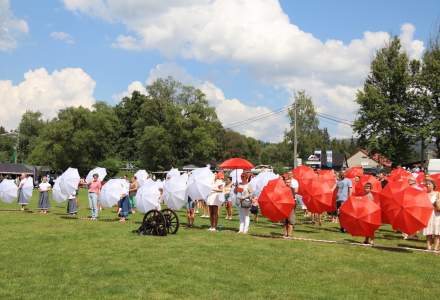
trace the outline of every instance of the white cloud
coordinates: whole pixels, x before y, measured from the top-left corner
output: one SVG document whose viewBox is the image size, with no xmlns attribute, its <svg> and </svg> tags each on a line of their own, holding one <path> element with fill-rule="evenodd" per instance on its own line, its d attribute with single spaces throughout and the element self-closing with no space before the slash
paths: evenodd
<svg viewBox="0 0 440 300">
<path fill-rule="evenodd" d="M 347 43 L 336 39 L 322 41 L 309 33 L 302 30 L 290 20 L 277 0 L 190 0 L 156 1 L 134 0 L 125 1 L 107 0 L 64 0 L 65 6 L 69 10 L 94 16 L 108 21 L 125 25 L 127 33 L 118 37 L 112 46 L 130 50 L 155 49 L 168 57 L 179 57 L 205 62 L 225 61 L 235 66 L 248 68 L 255 77 L 265 84 L 291 90 L 305 89 L 313 98 L 320 111 L 335 114 L 343 118 L 353 120 L 357 106 L 354 100 L 355 93 L 368 74 L 371 60 L 377 50 L 388 42 L 391 36 L 386 32 L 364 32 L 360 38 L 354 39 Z M 423 41 L 413 39 L 415 28 L 411 23 L 402 24 L 400 35 L 403 47 L 412 58 L 420 58 L 424 50 Z"/>
<path fill-rule="evenodd" d="M 29 32 L 28 23 L 24 20 L 16 18 L 10 8 L 9 0 L 0 0 L 0 51 L 9 51 L 15 49 L 17 46 L 17 40 L 20 36 Z"/>
<path fill-rule="evenodd" d="M 85 72 L 79 68 L 67 68 L 60 70 L 56 70 L 49 74 L 45 68 L 31 70 L 24 74 L 24 80 L 15 86 L 10 80 L 0 80 L 0 112 L 1 125 L 9 129 L 16 128 L 19 123 L 22 114 L 27 110 L 40 111 L 46 119 L 55 117 L 59 109 L 71 106 L 81 106 L 90 108 L 95 102 L 93 94 L 95 86 L 95 81 Z"/>
<path fill-rule="evenodd" d="M 51 32 L 50 35 L 51 38 L 55 40 L 61 41 L 68 44 L 74 44 L 75 42 L 72 36 L 69 34 L 65 32 Z"/>
</svg>

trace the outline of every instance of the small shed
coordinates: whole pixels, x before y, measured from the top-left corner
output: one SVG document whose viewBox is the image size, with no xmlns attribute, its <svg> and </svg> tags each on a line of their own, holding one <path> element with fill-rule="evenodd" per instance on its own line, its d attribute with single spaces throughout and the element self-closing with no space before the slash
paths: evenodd
<svg viewBox="0 0 440 300">
<path fill-rule="evenodd" d="M 392 163 L 389 159 L 379 154 L 370 155 L 366 150 L 360 149 L 355 153 L 347 159 L 347 163 L 348 167 L 361 166 L 366 169 L 370 169 L 386 167 L 391 167 Z"/>
</svg>

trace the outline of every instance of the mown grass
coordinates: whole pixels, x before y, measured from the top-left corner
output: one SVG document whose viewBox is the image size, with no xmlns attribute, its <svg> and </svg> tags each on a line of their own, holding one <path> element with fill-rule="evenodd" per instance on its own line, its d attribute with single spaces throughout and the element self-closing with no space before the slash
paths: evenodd
<svg viewBox="0 0 440 300">
<path fill-rule="evenodd" d="M 348 242 L 363 240 L 339 232 L 336 224 L 326 223 L 321 227 L 310 224 L 300 224 L 296 226 L 295 237 L 334 240 L 345 244 L 331 244 L 263 237 L 267 236 L 278 237 L 281 232 L 281 227 L 262 218 L 258 224 L 251 223 L 251 236 L 236 235 L 237 222 L 220 219 L 221 231 L 216 233 L 207 232 L 207 219 L 196 218 L 196 228 L 189 229 L 181 228 L 177 234 L 165 237 L 139 236 L 130 232 L 139 226 L 142 214 L 135 214 L 126 225 L 118 223 L 114 211 L 106 208 L 101 215 L 101 220 L 96 222 L 69 218 L 65 215 L 65 204 L 55 205 L 49 215 L 41 215 L 35 210 L 37 192 L 34 197 L 29 208 L 33 212 L 21 212 L 16 210 L 17 204 L 0 204 L 0 259 L 1 263 L 0 280 L 0 299 L 190 299 L 194 298 L 205 299 L 335 299 L 339 298 L 360 299 L 432 298 L 437 296 L 440 280 L 439 257 L 432 254 L 398 250 L 394 248 L 384 249 L 349 246 Z M 424 247 L 423 241 L 404 241 L 388 227 L 383 227 L 378 233 L 375 243 L 392 247 L 399 246 Z M 86 217 L 88 213 L 85 191 L 81 191 L 80 217 Z M 185 223 L 184 212 L 179 212 L 181 221 Z"/>
</svg>

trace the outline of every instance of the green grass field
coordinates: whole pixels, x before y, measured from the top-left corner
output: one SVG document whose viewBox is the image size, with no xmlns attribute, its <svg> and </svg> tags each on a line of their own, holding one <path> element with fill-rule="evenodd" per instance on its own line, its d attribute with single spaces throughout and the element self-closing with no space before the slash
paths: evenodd
<svg viewBox="0 0 440 300">
<path fill-rule="evenodd" d="M 377 248 L 353 246 L 349 243 L 363 240 L 339 233 L 337 224 L 326 223 L 321 227 L 310 224 L 299 218 L 294 237 L 332 240 L 340 242 L 335 244 L 280 239 L 281 227 L 262 218 L 258 224 L 251 223 L 251 234 L 246 236 L 235 234 L 239 222 L 224 220 L 224 210 L 220 219 L 221 230 L 215 233 L 206 231 L 208 220 L 196 218 L 196 228 L 188 229 L 182 227 L 177 234 L 165 237 L 139 236 L 130 232 L 139 226 L 142 215 L 137 213 L 125 224 L 118 223 L 113 209 L 104 209 L 98 222 L 68 218 L 65 213 L 65 203 L 59 205 L 52 201 L 52 209 L 49 215 L 41 215 L 35 210 L 39 193 L 35 192 L 28 212 L 17 211 L 18 204 L 0 204 L 1 243 L 0 248 L 0 299 L 226 299 L 335 299 L 339 298 L 360 299 L 412 299 L 433 298 L 438 296 L 440 280 L 440 258 L 435 254 L 397 249 L 396 246 L 419 248 L 425 247 L 424 241 L 405 241 L 386 226 L 377 233 L 376 243 L 389 248 Z M 80 217 L 86 217 L 88 213 L 85 190 L 80 192 Z M 186 219 L 182 210 L 180 221 L 185 224 Z"/>
</svg>

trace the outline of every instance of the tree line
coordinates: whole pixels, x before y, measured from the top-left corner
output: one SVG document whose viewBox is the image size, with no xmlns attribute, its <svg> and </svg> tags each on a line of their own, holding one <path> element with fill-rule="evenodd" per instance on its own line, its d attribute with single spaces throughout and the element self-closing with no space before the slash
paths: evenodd
<svg viewBox="0 0 440 300">
<path fill-rule="evenodd" d="M 84 172 L 97 165 L 105 167 L 114 172 L 129 162 L 140 168 L 151 170 L 167 170 L 172 167 L 181 167 L 187 164 L 202 166 L 208 164 L 215 165 L 219 162 L 231 157 L 245 157 L 256 164 L 269 164 L 279 167 L 293 165 L 293 154 L 292 129 L 287 130 L 283 141 L 279 143 L 266 143 L 224 128 L 218 118 L 214 108 L 209 105 L 205 95 L 197 88 L 183 84 L 170 77 L 157 80 L 146 87 L 148 93 L 133 92 L 130 96 L 124 97 L 115 107 L 102 102 L 97 102 L 92 109 L 81 107 L 69 107 L 60 111 L 53 120 L 44 120 L 41 113 L 29 111 L 23 114 L 18 128 L 18 161 L 36 165 L 46 165 L 57 171 L 73 166 Z M 320 129 L 312 99 L 303 90 L 296 94 L 298 106 L 298 142 L 299 157 L 305 159 L 316 149 L 332 149 L 339 152 L 353 152 L 356 146 L 353 140 L 342 140 L 330 139 L 327 129 Z M 0 135 L 0 162 L 11 161 L 17 141 L 16 136 Z M 289 111 L 289 120 L 293 123 L 293 113 Z M 5 133 L 4 128 L 0 127 L 0 134 Z"/>
</svg>

